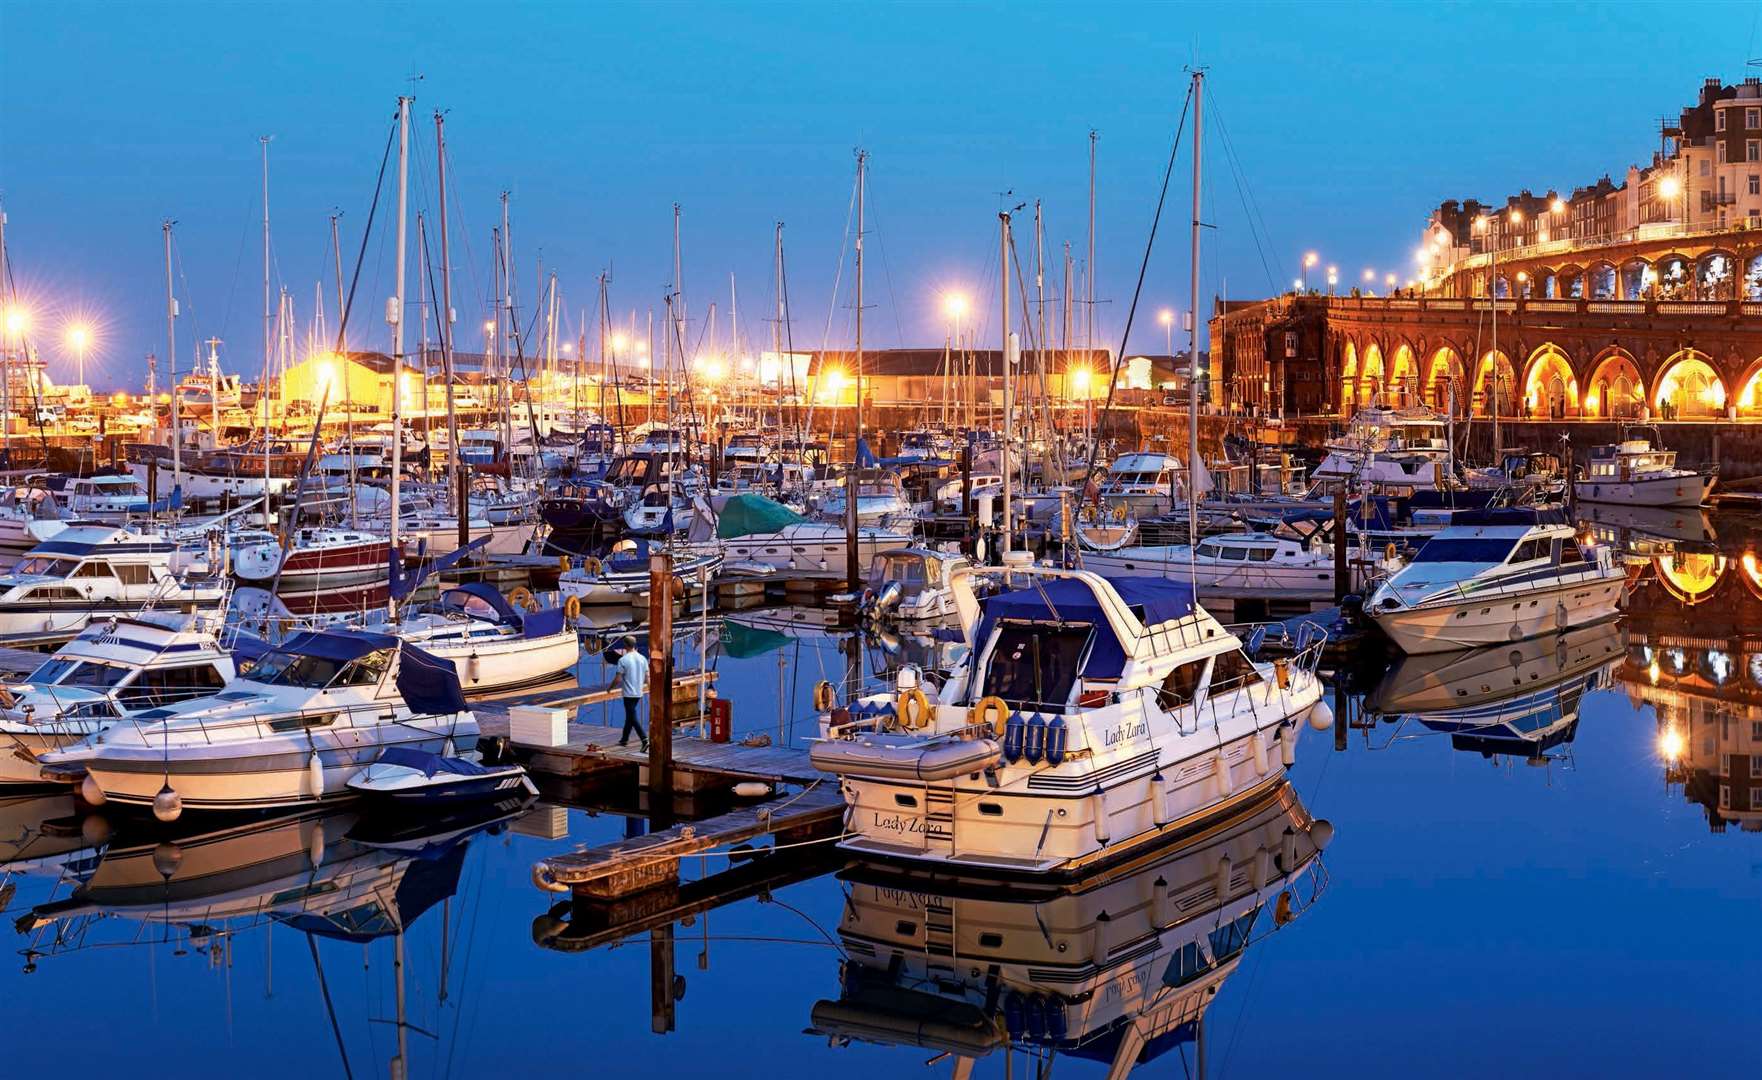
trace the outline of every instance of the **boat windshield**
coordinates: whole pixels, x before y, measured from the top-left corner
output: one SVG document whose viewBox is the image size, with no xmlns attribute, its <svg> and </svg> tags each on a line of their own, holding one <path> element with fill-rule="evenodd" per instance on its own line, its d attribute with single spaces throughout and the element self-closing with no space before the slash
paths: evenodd
<svg viewBox="0 0 1762 1080">
<path fill-rule="evenodd" d="M 49 660 L 40 666 L 27 681 L 35 684 L 100 689 L 107 689 L 117 685 L 133 672 L 132 668 L 99 662 L 57 657 Z"/>
<path fill-rule="evenodd" d="M 1457 563 L 1478 563 L 1495 564 L 1504 562 L 1515 546 L 1515 538 L 1445 537 L 1435 537 L 1426 543 L 1412 559 L 1414 563 L 1444 562 Z"/>
<path fill-rule="evenodd" d="M 318 689 L 333 686 L 376 685 L 390 661 L 390 650 L 377 650 L 351 661 L 277 651 L 268 652 L 240 677 L 261 684 Z"/>
<path fill-rule="evenodd" d="M 1089 624 L 1073 623 L 1055 627 L 1044 624 L 1006 622 L 1000 626 L 984 681 L 984 695 L 999 697 L 1015 709 L 1061 709 L 1066 706 L 1080 670 L 1079 666 L 1094 630 Z"/>
<path fill-rule="evenodd" d="M 70 576 L 77 564 L 77 560 L 39 556 L 26 558 L 18 565 L 15 572 L 19 574 L 64 577 Z"/>
<path fill-rule="evenodd" d="M 919 558 L 910 556 L 886 557 L 883 580 L 900 582 L 904 584 L 922 584 L 925 580 L 925 561 Z"/>
</svg>

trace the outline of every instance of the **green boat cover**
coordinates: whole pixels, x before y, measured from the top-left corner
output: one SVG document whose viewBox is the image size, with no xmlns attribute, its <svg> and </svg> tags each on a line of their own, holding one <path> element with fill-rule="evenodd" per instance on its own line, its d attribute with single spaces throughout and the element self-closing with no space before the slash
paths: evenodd
<svg viewBox="0 0 1762 1080">
<path fill-rule="evenodd" d="M 756 494 L 743 493 L 730 497 L 719 513 L 717 524 L 717 537 L 723 539 L 778 532 L 787 526 L 805 522 L 806 518 L 775 501 Z"/>
</svg>

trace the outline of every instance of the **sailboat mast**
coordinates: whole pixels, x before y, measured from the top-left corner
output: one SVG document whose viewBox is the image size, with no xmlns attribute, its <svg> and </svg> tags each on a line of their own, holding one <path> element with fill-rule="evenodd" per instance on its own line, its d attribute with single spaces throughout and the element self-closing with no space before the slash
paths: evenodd
<svg viewBox="0 0 1762 1080">
<path fill-rule="evenodd" d="M 785 312 L 785 291 L 783 253 L 783 222 L 779 221 L 775 225 L 774 256 L 774 268 L 776 280 L 776 313 L 773 338 L 773 350 L 777 360 L 777 426 L 780 434 L 784 427 L 783 410 L 783 365 L 790 361 L 784 356 L 783 335 Z"/>
<path fill-rule="evenodd" d="M 438 192 L 440 207 L 441 284 L 443 312 L 439 323 L 441 336 L 443 379 L 446 395 L 449 464 L 458 477 L 448 488 L 455 490 L 463 484 L 463 470 L 458 457 L 458 434 L 455 401 L 453 354 L 453 330 L 456 319 L 452 299 L 451 271 L 448 222 L 448 199 L 446 179 L 446 154 L 444 138 L 444 115 L 438 108 L 434 114 L 437 151 Z M 462 523 L 467 517 L 467 506 L 458 504 L 455 515 Z"/>
<path fill-rule="evenodd" d="M 1198 350 L 1199 331 L 1200 261 L 1201 219 L 1203 70 L 1194 70 L 1193 75 L 1194 129 L 1192 149 L 1193 177 L 1191 218 L 1190 289 L 1190 327 L 1188 369 L 1189 395 L 1189 455 L 1187 475 L 1187 495 L 1190 552 L 1197 545 L 1199 534 L 1198 526 L 1199 478 L 1203 467 L 1200 461 Z"/>
<path fill-rule="evenodd" d="M 855 593 L 860 585 L 858 518 L 858 477 L 861 470 L 861 452 L 864 435 L 863 400 L 864 389 L 863 382 L 864 235 L 866 207 L 866 149 L 857 151 L 857 225 L 855 241 L 855 342 L 854 371 L 856 392 L 853 425 L 852 465 L 846 481 L 847 585 Z"/>
<path fill-rule="evenodd" d="M 176 347 L 175 324 L 178 308 L 173 289 L 172 239 L 173 221 L 168 219 L 162 222 L 164 242 L 166 278 L 166 309 L 168 344 L 169 384 L 172 388 L 170 412 L 174 491 L 181 482 L 181 438 L 178 388 L 176 378 Z M 0 374 L 0 443 L 4 444 L 9 458 L 9 432 L 10 424 L 9 379 Z"/>
<path fill-rule="evenodd" d="M 391 400 L 392 451 L 391 459 L 390 538 L 393 557 L 401 560 L 399 525 L 403 433 L 402 428 L 402 397 L 404 350 L 404 310 L 406 295 L 409 106 L 413 99 L 406 94 L 398 97 L 399 132 L 398 213 L 396 240 L 395 300 L 389 312 L 393 333 Z M 395 619 L 397 612 L 397 597 L 388 595 L 388 614 Z"/>
<path fill-rule="evenodd" d="M 270 447 L 268 409 L 268 387 L 272 347 L 271 278 L 271 249 L 269 163 L 268 153 L 271 135 L 260 136 L 262 201 L 262 274 L 263 330 L 262 373 L 259 386 L 259 395 L 264 401 L 263 497 L 267 508 L 270 482 Z M 217 366 L 214 373 L 214 409 L 215 423 L 214 436 L 217 449 L 220 437 L 219 418 L 219 374 Z"/>
<path fill-rule="evenodd" d="M 1094 286 L 1095 268 L 1095 231 L 1097 131 L 1091 128 L 1089 135 L 1088 231 L 1085 277 L 1085 349 L 1092 354 L 1094 347 L 1094 316 L 1095 294 Z"/>
<path fill-rule="evenodd" d="M 518 344 L 518 332 L 512 291 L 514 270 L 511 258 L 511 241 L 509 231 L 509 208 L 510 192 L 503 190 L 500 198 L 501 208 L 500 255 L 502 291 L 502 304 L 507 322 L 507 341 Z M 510 479 L 512 478 L 513 410 L 513 360 L 516 349 L 503 349 L 504 383 L 507 392 L 503 401 L 502 418 L 504 454 L 510 466 Z"/>
<path fill-rule="evenodd" d="M 1011 376 L 1012 347 L 1016 341 L 1010 327 L 1010 276 L 1009 271 L 1010 215 L 1009 211 L 1000 211 L 1000 308 L 1003 420 L 1001 445 L 1002 461 L 1002 498 L 1003 502 L 1001 552 L 1007 556 L 1012 549 L 1010 511 L 1012 495 L 1012 464 L 1013 408 Z"/>
</svg>

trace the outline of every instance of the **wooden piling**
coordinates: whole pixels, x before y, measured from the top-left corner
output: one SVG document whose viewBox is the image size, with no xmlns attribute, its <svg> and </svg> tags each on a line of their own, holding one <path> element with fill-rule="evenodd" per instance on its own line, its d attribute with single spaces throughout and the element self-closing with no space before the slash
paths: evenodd
<svg viewBox="0 0 1762 1080">
<path fill-rule="evenodd" d="M 672 556 L 664 551 L 651 556 L 651 586 L 649 594 L 649 656 L 650 666 L 649 699 L 650 703 L 649 730 L 649 785 L 656 807 L 670 807 L 673 793 L 672 758 L 672 634 L 673 588 Z"/>
<path fill-rule="evenodd" d="M 1345 489 L 1335 491 L 1333 506 L 1333 536 L 1335 591 L 1335 602 L 1340 603 L 1351 589 L 1351 580 L 1348 559 L 1347 506 Z"/>
</svg>

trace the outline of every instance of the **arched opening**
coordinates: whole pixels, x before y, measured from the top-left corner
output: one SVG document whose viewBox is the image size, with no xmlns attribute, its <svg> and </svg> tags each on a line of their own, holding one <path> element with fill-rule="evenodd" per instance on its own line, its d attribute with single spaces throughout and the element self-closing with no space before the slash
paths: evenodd
<svg viewBox="0 0 1762 1080">
<path fill-rule="evenodd" d="M 1396 348 L 1389 370 L 1385 399 L 1391 404 L 1399 407 L 1415 403 L 1418 399 L 1418 372 L 1414 351 L 1410 345 L 1403 343 Z"/>
<path fill-rule="evenodd" d="M 1635 259 L 1621 265 L 1618 280 L 1619 298 L 1625 300 L 1644 299 L 1649 298 L 1655 283 L 1655 271 L 1652 265 L 1644 260 Z"/>
<path fill-rule="evenodd" d="M 1687 300 L 1693 298 L 1693 282 L 1687 261 L 1683 256 L 1673 254 L 1662 257 L 1656 264 L 1655 298 L 1665 300 Z"/>
<path fill-rule="evenodd" d="M 1584 399 L 1583 415 L 1603 419 L 1636 419 L 1641 415 L 1645 401 L 1644 389 L 1638 367 L 1630 355 L 1615 349 L 1597 363 L 1590 378 L 1589 390 Z"/>
<path fill-rule="evenodd" d="M 1526 416 L 1559 419 L 1577 415 L 1579 411 L 1579 389 L 1570 361 L 1557 347 L 1550 343 L 1542 346 L 1533 353 L 1527 367 L 1524 383 L 1523 405 Z"/>
<path fill-rule="evenodd" d="M 1466 416 L 1470 405 L 1464 362 L 1455 350 L 1446 346 L 1436 350 L 1428 363 L 1424 386 L 1425 402 L 1433 408 L 1446 411 L 1453 405 L 1457 416 Z"/>
<path fill-rule="evenodd" d="M 1746 373 L 1738 382 L 1740 388 L 1734 402 L 1738 417 L 1752 418 L 1762 414 L 1762 358 L 1758 358 Z"/>
<path fill-rule="evenodd" d="M 1579 299 L 1584 297 L 1585 271 L 1577 265 L 1568 265 L 1557 270 L 1555 276 L 1555 290 L 1553 294 L 1556 298 Z"/>
<path fill-rule="evenodd" d="M 1521 299 L 1528 299 L 1533 296 L 1536 285 L 1536 277 L 1527 270 L 1518 270 L 1514 275 L 1514 291 L 1516 296 Z"/>
<path fill-rule="evenodd" d="M 1673 355 L 1663 368 L 1652 397 L 1653 406 L 1660 418 L 1665 420 L 1717 418 L 1724 414 L 1727 394 L 1722 380 L 1705 355 L 1695 350 L 1683 350 Z"/>
<path fill-rule="evenodd" d="M 1680 551 L 1671 554 L 1655 557 L 1654 562 L 1658 580 L 1673 597 L 1687 605 L 1697 604 L 1713 596 L 1726 569 L 1727 562 L 1724 556 L 1716 553 Z"/>
<path fill-rule="evenodd" d="M 1551 299 L 1558 298 L 1558 276 L 1553 270 L 1547 270 L 1541 277 L 1541 295 L 1545 298 Z"/>
<path fill-rule="evenodd" d="M 1708 300 L 1731 300 L 1737 297 L 1737 259 L 1730 252 L 1714 251 L 1701 256 L 1696 262 L 1695 275 L 1695 291 L 1697 299 Z"/>
<path fill-rule="evenodd" d="M 1762 301 L 1762 252 L 1758 252 L 1750 257 L 1745 264 L 1742 292 L 1743 298 L 1750 301 Z"/>
<path fill-rule="evenodd" d="M 1492 416 L 1496 407 L 1499 416 L 1514 416 L 1516 377 L 1512 362 L 1501 352 L 1488 351 L 1482 358 L 1477 368 L 1473 389 L 1473 413 L 1478 416 Z"/>
<path fill-rule="evenodd" d="M 1508 274 L 1501 273 L 1495 275 L 1493 280 L 1494 298 L 1499 299 L 1508 299 L 1511 295 L 1511 283 Z"/>
<path fill-rule="evenodd" d="M 1358 365 L 1356 347 L 1349 341 L 1344 344 L 1344 359 L 1341 370 L 1340 407 L 1341 415 L 1348 415 L 1355 409 L 1357 402 L 1357 387 Z"/>
<path fill-rule="evenodd" d="M 1362 404 L 1374 403 L 1383 390 L 1385 372 L 1383 356 L 1379 345 L 1373 342 L 1366 344 L 1359 368 L 1358 393 L 1357 400 Z"/>
<path fill-rule="evenodd" d="M 1593 264 L 1587 269 L 1586 276 L 1588 298 L 1594 300 L 1610 300 L 1616 298 L 1618 281 L 1616 269 L 1612 263 L 1603 262 Z"/>
</svg>

